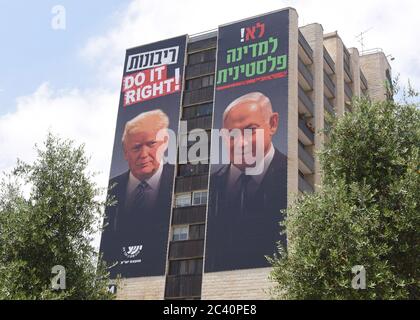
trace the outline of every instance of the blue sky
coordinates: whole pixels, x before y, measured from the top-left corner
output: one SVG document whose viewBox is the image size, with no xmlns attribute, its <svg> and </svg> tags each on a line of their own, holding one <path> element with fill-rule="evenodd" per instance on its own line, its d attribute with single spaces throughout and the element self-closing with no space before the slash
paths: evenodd
<svg viewBox="0 0 420 320">
<path fill-rule="evenodd" d="M 71 87 L 77 84 L 80 88 L 92 85 L 94 80 L 89 67 L 81 58 L 78 52 L 85 45 L 89 38 L 106 31 L 114 21 L 116 11 L 124 9 L 129 1 L 101 0 L 78 1 L 62 0 L 47 0 L 27 1 L 18 0 L 10 1 L 0 0 L 0 37 L 2 44 L 0 52 L 0 115 L 12 111 L 16 108 L 15 99 L 32 92 L 44 81 L 49 81 L 54 88 Z M 64 5 L 66 12 L 66 30 L 54 30 L 51 26 L 51 21 L 54 15 L 51 11 L 56 4 Z"/>
</svg>

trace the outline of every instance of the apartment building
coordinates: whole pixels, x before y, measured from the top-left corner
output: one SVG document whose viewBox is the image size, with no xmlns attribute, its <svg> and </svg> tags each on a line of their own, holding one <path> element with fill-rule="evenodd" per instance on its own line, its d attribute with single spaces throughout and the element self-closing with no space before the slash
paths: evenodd
<svg viewBox="0 0 420 320">
<path fill-rule="evenodd" d="M 346 112 L 351 112 L 351 102 L 354 97 L 364 95 L 376 100 L 386 100 L 385 82 L 390 81 L 391 67 L 385 54 L 380 50 L 361 53 L 357 48 L 347 48 L 337 32 L 326 33 L 321 24 L 316 23 L 299 27 L 298 14 L 292 7 L 280 10 L 288 13 L 288 51 L 287 150 L 287 203 L 291 201 L 300 193 L 315 192 L 320 184 L 322 174 L 316 153 L 328 139 L 327 129 L 331 126 L 329 119 L 342 116 Z M 119 299 L 268 299 L 270 284 L 268 278 L 270 266 L 227 270 L 216 272 L 205 272 L 206 244 L 209 190 L 210 164 L 183 163 L 176 166 L 166 254 L 165 274 L 156 276 L 127 277 L 123 279 L 117 293 Z M 204 129 L 210 137 L 214 122 L 213 116 L 215 91 L 217 76 L 218 29 L 187 37 L 186 52 L 180 120 L 187 121 L 189 131 L 197 128 Z"/>
</svg>

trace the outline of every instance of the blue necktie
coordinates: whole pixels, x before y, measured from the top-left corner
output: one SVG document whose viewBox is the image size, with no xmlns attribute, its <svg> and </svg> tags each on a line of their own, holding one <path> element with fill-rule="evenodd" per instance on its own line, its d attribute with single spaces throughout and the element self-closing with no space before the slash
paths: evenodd
<svg viewBox="0 0 420 320">
<path fill-rule="evenodd" d="M 144 205 L 145 201 L 146 191 L 149 187 L 148 183 L 145 181 L 141 181 L 137 186 L 135 190 L 134 194 L 132 198 L 130 208 L 131 210 L 140 208 Z"/>
</svg>

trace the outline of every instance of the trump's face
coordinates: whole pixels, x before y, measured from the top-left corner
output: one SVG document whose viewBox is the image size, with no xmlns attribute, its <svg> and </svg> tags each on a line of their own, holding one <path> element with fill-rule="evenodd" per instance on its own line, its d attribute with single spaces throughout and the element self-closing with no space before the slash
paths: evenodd
<svg viewBox="0 0 420 320">
<path fill-rule="evenodd" d="M 257 144 L 262 144 L 262 148 L 264 151 L 264 156 L 269 150 L 271 145 L 272 137 L 276 132 L 278 125 L 278 113 L 272 113 L 268 115 L 263 112 L 263 108 L 253 101 L 243 101 L 234 106 L 227 115 L 224 122 L 224 128 L 230 130 L 235 129 L 239 129 L 241 133 L 238 137 L 225 137 L 225 142 L 228 142 L 231 162 L 240 168 L 254 165 L 255 164 L 246 163 L 246 157 L 250 152 L 254 158 L 256 156 Z M 262 139 L 258 139 L 257 129 L 262 129 Z M 250 134 L 244 134 L 246 128 L 250 130 Z M 243 160 L 234 162 L 235 159 L 241 159 Z M 236 154 L 239 150 L 241 155 Z"/>
<path fill-rule="evenodd" d="M 149 178 L 158 170 L 163 157 L 163 155 L 167 147 L 167 135 L 162 141 L 158 141 L 157 137 L 159 130 L 155 128 L 148 128 L 147 127 L 132 130 L 127 134 L 124 146 L 124 156 L 128 163 L 131 172 L 136 178 L 141 180 Z"/>
</svg>

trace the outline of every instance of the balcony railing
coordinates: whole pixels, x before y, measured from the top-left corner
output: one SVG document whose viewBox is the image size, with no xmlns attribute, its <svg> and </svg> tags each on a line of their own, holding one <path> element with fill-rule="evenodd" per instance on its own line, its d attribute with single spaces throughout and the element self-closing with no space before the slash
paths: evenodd
<svg viewBox="0 0 420 320">
<path fill-rule="evenodd" d="M 344 66 L 344 70 L 348 77 L 351 83 L 353 81 L 353 77 L 352 77 L 350 65 L 348 65 L 345 61 L 343 65 Z"/>
<path fill-rule="evenodd" d="M 299 128 L 310 142 L 310 144 L 313 144 L 314 142 L 314 134 L 311 129 L 309 129 L 306 123 L 306 121 L 300 118 L 298 120 L 298 126 Z"/>
<path fill-rule="evenodd" d="M 175 184 L 175 191 L 176 193 L 187 192 L 196 190 L 200 190 L 207 189 L 208 185 L 208 174 L 203 175 L 187 177 L 176 177 Z"/>
<path fill-rule="evenodd" d="M 172 241 L 170 244 L 169 253 L 169 259 L 184 259 L 202 257 L 204 248 L 204 239 L 199 239 L 197 240 Z"/>
<path fill-rule="evenodd" d="M 188 130 L 199 129 L 205 129 L 203 130 L 211 129 L 212 125 L 212 116 L 210 115 L 208 116 L 204 116 L 188 119 L 187 120 L 187 126 Z"/>
<path fill-rule="evenodd" d="M 214 86 L 208 86 L 210 87 L 206 87 L 199 89 L 191 91 L 184 91 L 183 104 L 184 106 L 196 104 L 200 103 L 209 102 L 213 100 Z"/>
<path fill-rule="evenodd" d="M 209 164 L 205 164 L 199 163 L 195 164 L 188 163 L 184 164 L 180 164 L 178 168 L 178 176 L 186 177 L 189 176 L 195 176 L 200 175 L 207 174 L 209 170 Z"/>
<path fill-rule="evenodd" d="M 326 86 L 330 92 L 331 93 L 331 97 L 335 97 L 336 91 L 336 87 L 334 83 L 328 74 L 324 71 L 324 82 Z"/>
<path fill-rule="evenodd" d="M 312 101 L 308 96 L 301 86 L 299 84 L 298 91 L 298 95 L 300 102 L 301 107 L 303 107 L 300 113 L 304 113 L 308 116 L 312 117 L 314 113 L 314 105 Z"/>
<path fill-rule="evenodd" d="M 215 48 L 217 44 L 217 37 L 211 37 L 213 38 L 209 38 L 201 40 L 188 43 L 187 51 L 190 53 L 207 49 L 211 48 Z"/>
<path fill-rule="evenodd" d="M 196 206 L 180 207 L 173 209 L 172 224 L 173 225 L 189 224 L 198 223 L 204 223 L 206 218 L 206 205 L 200 205 Z"/>
<path fill-rule="evenodd" d="M 299 43 L 302 48 L 304 51 L 307 57 L 309 58 L 311 64 L 313 61 L 313 51 L 312 49 L 303 35 L 299 30 Z"/>
<path fill-rule="evenodd" d="M 304 89 L 308 90 L 312 90 L 313 88 L 313 77 L 310 71 L 306 65 L 305 65 L 301 59 L 300 57 L 298 60 L 298 69 L 300 73 L 306 82 L 307 84 L 307 88 L 304 87 Z"/>
<path fill-rule="evenodd" d="M 169 299 L 172 298 L 190 298 L 197 297 L 197 298 L 201 296 L 201 291 L 202 277 L 201 273 L 196 275 L 168 275 L 166 278 L 165 294 L 165 298 Z"/>
<path fill-rule="evenodd" d="M 324 95 L 324 106 L 325 108 L 330 114 L 334 116 L 335 114 L 334 108 L 329 99 Z"/>
<path fill-rule="evenodd" d="M 186 70 L 186 79 L 188 79 L 213 73 L 215 72 L 215 61 L 210 61 L 206 62 L 192 65 L 187 65 Z"/>
<path fill-rule="evenodd" d="M 298 187 L 301 192 L 313 192 L 314 190 L 312 186 L 300 175 L 299 174 L 298 183 Z"/>
<path fill-rule="evenodd" d="M 347 96 L 349 103 L 352 100 L 353 92 L 351 88 L 348 83 L 344 83 L 344 87 L 345 95 Z"/>
<path fill-rule="evenodd" d="M 334 72 L 335 74 L 335 64 L 333 60 L 329 54 L 325 47 L 324 46 L 323 52 L 324 50 L 324 59 L 327 64 L 331 70 L 333 74 Z"/>
<path fill-rule="evenodd" d="M 312 174 L 314 171 L 314 160 L 313 156 L 309 154 L 309 152 L 304 149 L 299 143 L 298 146 L 298 157 L 309 170 Z"/>
<path fill-rule="evenodd" d="M 362 83 L 364 87 L 363 89 L 366 90 L 368 87 L 367 79 L 366 78 L 362 71 L 360 69 L 360 77 L 361 83 Z"/>
</svg>

